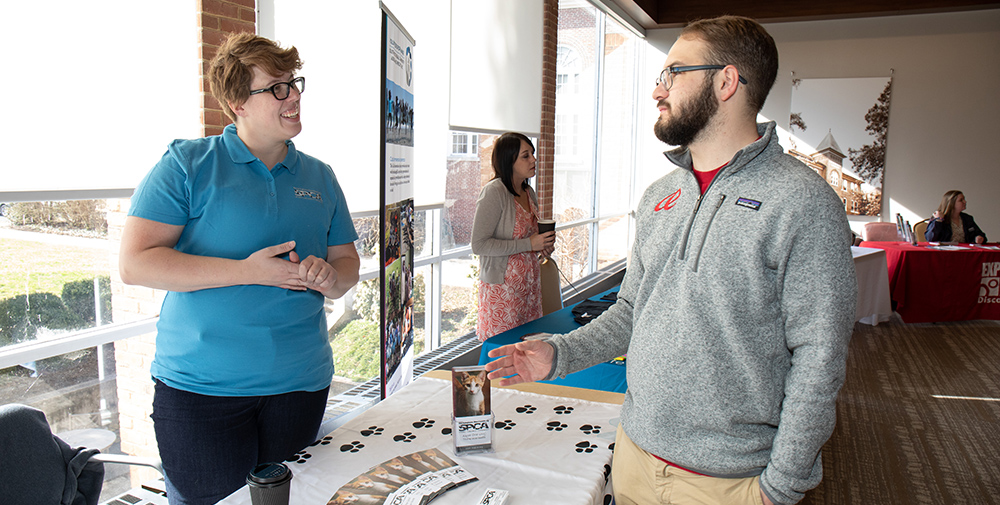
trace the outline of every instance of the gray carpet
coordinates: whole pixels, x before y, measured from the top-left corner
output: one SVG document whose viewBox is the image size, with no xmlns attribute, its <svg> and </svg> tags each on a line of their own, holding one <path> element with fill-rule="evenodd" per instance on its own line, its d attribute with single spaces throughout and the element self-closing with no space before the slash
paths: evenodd
<svg viewBox="0 0 1000 505">
<path fill-rule="evenodd" d="M 846 382 L 838 399 L 837 427 L 823 450 L 824 478 L 820 486 L 807 494 L 802 504 L 1000 504 L 1000 322 L 988 321 L 905 325 L 897 318 L 874 327 L 857 323 L 850 347 Z M 969 398 L 937 398 L 933 395 Z"/>
</svg>

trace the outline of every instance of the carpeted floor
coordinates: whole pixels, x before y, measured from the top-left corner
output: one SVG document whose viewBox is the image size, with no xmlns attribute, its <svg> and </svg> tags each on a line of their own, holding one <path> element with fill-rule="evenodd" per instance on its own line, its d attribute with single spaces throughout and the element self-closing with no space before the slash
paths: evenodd
<svg viewBox="0 0 1000 505">
<path fill-rule="evenodd" d="M 838 400 L 837 427 L 823 450 L 824 479 L 818 488 L 808 493 L 801 504 L 981 504 L 1000 503 L 1000 322 L 994 321 L 924 324 L 903 324 L 896 315 L 893 320 L 874 327 L 857 323 L 850 347 L 846 381 Z"/>
</svg>

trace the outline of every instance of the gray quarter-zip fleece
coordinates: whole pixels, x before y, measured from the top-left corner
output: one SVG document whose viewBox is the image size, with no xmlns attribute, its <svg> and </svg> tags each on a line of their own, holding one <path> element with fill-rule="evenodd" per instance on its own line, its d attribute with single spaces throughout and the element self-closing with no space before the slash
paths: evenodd
<svg viewBox="0 0 1000 505">
<path fill-rule="evenodd" d="M 627 352 L 627 390 L 622 415 L 624 429 L 632 440 L 647 451 L 696 472 L 719 477 L 761 476 L 761 487 L 774 503 L 795 504 L 821 480 L 820 449 L 832 432 L 835 421 L 835 400 L 844 379 L 847 345 L 853 329 L 857 287 L 850 246 L 851 236 L 842 201 L 824 180 L 800 162 L 782 152 L 773 122 L 757 125 L 762 138 L 737 152 L 702 195 L 692 171 L 690 154 L 682 148 L 666 154 L 680 168 L 650 185 L 637 208 L 637 237 L 616 304 L 591 323 L 571 333 L 550 337 L 557 354 L 551 375 L 560 377 Z"/>
</svg>

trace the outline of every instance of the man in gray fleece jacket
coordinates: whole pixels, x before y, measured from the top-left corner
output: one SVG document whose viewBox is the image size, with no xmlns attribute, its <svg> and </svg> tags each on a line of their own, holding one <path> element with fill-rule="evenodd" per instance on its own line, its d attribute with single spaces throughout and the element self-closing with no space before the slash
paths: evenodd
<svg viewBox="0 0 1000 505">
<path fill-rule="evenodd" d="M 573 332 L 505 346 L 491 352 L 490 379 L 506 377 L 499 385 L 561 377 L 627 352 L 627 384 L 612 473 L 616 503 L 719 503 L 794 504 L 821 481 L 820 451 L 835 424 L 835 400 L 844 379 L 847 345 L 853 329 L 857 290 L 846 213 L 838 196 L 820 176 L 781 151 L 773 122 L 759 125 L 755 121 L 777 74 L 777 51 L 772 38 L 753 20 L 727 16 L 688 25 L 672 48 L 653 94 L 660 114 L 654 130 L 660 141 L 681 147 L 665 154 L 679 168 L 649 186 L 637 207 L 637 237 L 616 304 L 597 319 Z"/>
</svg>

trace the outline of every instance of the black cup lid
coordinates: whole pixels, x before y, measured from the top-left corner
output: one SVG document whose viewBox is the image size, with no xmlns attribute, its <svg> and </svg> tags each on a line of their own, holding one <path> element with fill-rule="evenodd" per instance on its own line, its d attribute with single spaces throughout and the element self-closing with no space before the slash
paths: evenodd
<svg viewBox="0 0 1000 505">
<path fill-rule="evenodd" d="M 248 480 L 258 484 L 266 485 L 280 482 L 288 478 L 290 471 L 284 464 L 276 462 L 258 464 L 249 475 Z"/>
</svg>

